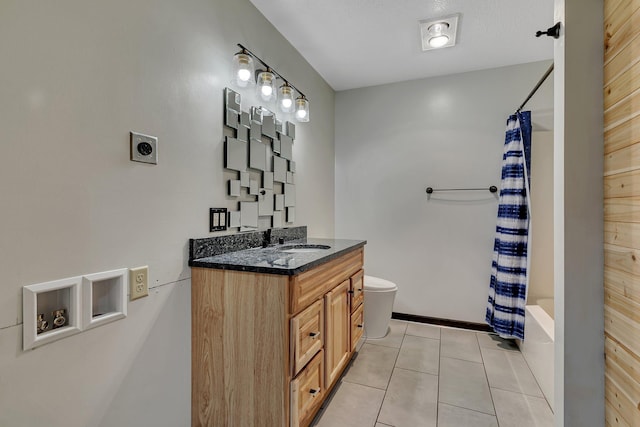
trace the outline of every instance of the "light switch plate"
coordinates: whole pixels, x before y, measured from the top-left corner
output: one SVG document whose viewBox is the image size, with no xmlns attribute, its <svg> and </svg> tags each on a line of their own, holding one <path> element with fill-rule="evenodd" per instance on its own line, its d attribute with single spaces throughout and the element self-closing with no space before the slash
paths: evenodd
<svg viewBox="0 0 640 427">
<path fill-rule="evenodd" d="M 153 136 L 146 135 L 134 132 L 130 132 L 130 160 L 144 163 L 157 164 L 158 156 L 158 138 Z"/>
</svg>

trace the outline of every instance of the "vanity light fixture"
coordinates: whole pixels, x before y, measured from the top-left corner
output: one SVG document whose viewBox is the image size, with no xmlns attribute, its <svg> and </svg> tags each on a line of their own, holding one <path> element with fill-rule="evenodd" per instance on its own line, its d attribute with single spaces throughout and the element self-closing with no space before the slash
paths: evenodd
<svg viewBox="0 0 640 427">
<path fill-rule="evenodd" d="M 271 69 L 267 67 L 267 70 L 259 72 L 257 78 L 257 89 L 258 95 L 263 101 L 268 102 L 274 100 L 276 97 L 276 93 L 275 86 L 276 78 Z"/>
<path fill-rule="evenodd" d="M 233 80 L 236 85 L 243 88 L 254 84 L 254 63 L 252 58 L 243 47 L 242 50 L 234 55 L 233 60 Z"/>
<path fill-rule="evenodd" d="M 294 95 L 292 87 L 286 82 L 279 88 L 278 98 L 279 100 L 279 106 L 281 110 L 286 113 L 294 112 Z"/>
<path fill-rule="evenodd" d="M 456 42 L 457 27 L 460 14 L 455 14 L 444 17 L 419 21 L 420 29 L 421 33 L 422 49 L 424 51 L 441 48 L 454 46 Z"/>
<path fill-rule="evenodd" d="M 309 122 L 309 102 L 304 94 L 280 74 L 252 52 L 241 44 L 238 45 L 242 51 L 235 54 L 233 60 L 233 69 L 234 83 L 240 87 L 246 87 L 254 83 L 253 77 L 256 73 L 254 70 L 254 59 L 263 65 L 265 68 L 257 71 L 257 86 L 256 90 L 259 98 L 266 102 L 270 102 L 278 99 L 278 105 L 281 111 L 287 113 L 294 113 L 296 120 L 300 122 Z M 276 90 L 277 79 L 281 80 L 284 83 Z M 293 95 L 297 93 L 297 98 Z"/>
<path fill-rule="evenodd" d="M 307 99 L 302 95 L 296 99 L 295 116 L 298 122 L 309 122 L 309 103 Z"/>
</svg>

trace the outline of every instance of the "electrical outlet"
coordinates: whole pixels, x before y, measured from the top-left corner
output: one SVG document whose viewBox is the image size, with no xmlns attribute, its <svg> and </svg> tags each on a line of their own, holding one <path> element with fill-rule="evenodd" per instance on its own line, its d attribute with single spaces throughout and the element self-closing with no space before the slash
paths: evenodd
<svg viewBox="0 0 640 427">
<path fill-rule="evenodd" d="M 133 161 L 153 164 L 157 164 L 158 158 L 158 138 L 153 136 L 146 135 L 134 132 L 130 132 L 130 159 Z"/>
<path fill-rule="evenodd" d="M 135 300 L 142 297 L 148 296 L 148 266 L 142 266 L 144 267 L 133 268 L 129 270 L 130 278 L 129 276 L 130 290 L 130 300 Z"/>
</svg>

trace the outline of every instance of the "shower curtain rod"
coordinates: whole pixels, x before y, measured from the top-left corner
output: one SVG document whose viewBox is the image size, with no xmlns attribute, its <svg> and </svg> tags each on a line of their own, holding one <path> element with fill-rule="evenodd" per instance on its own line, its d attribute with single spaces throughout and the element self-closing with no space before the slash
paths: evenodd
<svg viewBox="0 0 640 427">
<path fill-rule="evenodd" d="M 524 101 L 516 111 L 516 112 L 520 112 L 537 91 L 540 87 L 545 81 L 554 69 L 554 63 L 552 63 L 548 69 L 532 90 Z"/>
</svg>

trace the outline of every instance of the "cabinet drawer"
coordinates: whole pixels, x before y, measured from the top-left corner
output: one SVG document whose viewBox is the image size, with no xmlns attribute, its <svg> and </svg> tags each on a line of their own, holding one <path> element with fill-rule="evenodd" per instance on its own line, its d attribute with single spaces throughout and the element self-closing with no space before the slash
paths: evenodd
<svg viewBox="0 0 640 427">
<path fill-rule="evenodd" d="M 290 284 L 291 288 L 290 299 L 290 312 L 294 314 L 308 306 L 323 295 L 362 269 L 364 259 L 363 254 L 363 249 L 359 248 L 338 258 L 292 277 Z"/>
<path fill-rule="evenodd" d="M 361 269 L 355 274 L 350 278 L 350 307 L 352 313 L 361 305 L 364 299 L 364 282 L 363 284 L 364 271 Z"/>
<path fill-rule="evenodd" d="M 355 311 L 351 316 L 351 351 L 355 351 L 357 345 L 359 341 L 363 334 L 363 326 L 364 320 L 363 316 L 364 310 L 364 306 L 362 303 Z"/>
<path fill-rule="evenodd" d="M 308 426 L 324 398 L 325 391 L 324 380 L 324 354 L 322 349 L 296 378 L 291 381 L 291 427 Z"/>
<path fill-rule="evenodd" d="M 313 357 L 323 346 L 324 336 L 324 313 L 323 300 L 318 300 L 302 312 L 291 319 L 291 335 L 293 374 L 296 375 Z"/>
</svg>

